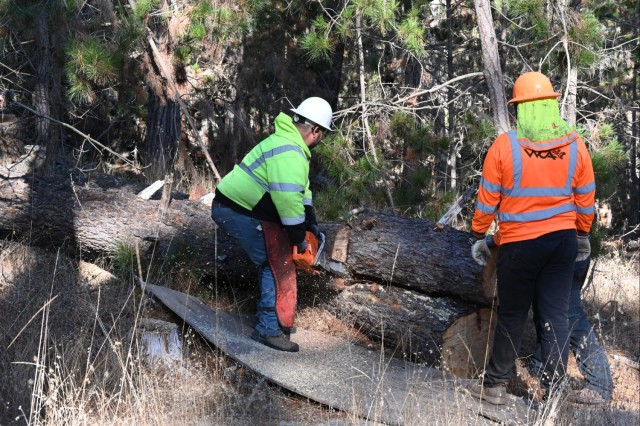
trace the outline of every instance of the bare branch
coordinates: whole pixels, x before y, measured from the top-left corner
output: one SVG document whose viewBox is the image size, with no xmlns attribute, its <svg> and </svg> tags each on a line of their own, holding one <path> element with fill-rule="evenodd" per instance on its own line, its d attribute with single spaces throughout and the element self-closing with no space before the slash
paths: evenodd
<svg viewBox="0 0 640 426">
<path fill-rule="evenodd" d="M 40 117 L 53 122 L 71 130 L 84 138 L 97 148 L 99 148 L 108 152 L 112 155 L 120 159 L 130 165 L 136 170 L 140 170 L 140 167 L 135 164 L 125 157 L 106 146 L 102 144 L 88 135 L 75 128 L 75 127 L 46 115 L 42 114 L 23 104 L 19 102 L 15 101 L 11 104 L 19 106 Z"/>
<path fill-rule="evenodd" d="M 456 82 L 469 78 L 483 76 L 483 72 L 473 72 L 460 76 L 456 77 L 439 85 L 434 86 L 428 89 L 418 90 L 402 98 L 390 102 L 395 105 L 401 104 L 411 99 L 411 98 L 435 92 L 451 85 Z"/>
</svg>

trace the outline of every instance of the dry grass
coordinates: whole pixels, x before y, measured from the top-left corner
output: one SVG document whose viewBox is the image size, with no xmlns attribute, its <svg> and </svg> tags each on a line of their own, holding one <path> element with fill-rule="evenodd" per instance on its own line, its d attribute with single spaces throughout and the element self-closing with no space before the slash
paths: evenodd
<svg viewBox="0 0 640 426">
<path fill-rule="evenodd" d="M 3 379 L 0 383 L 0 424 L 134 425 L 255 425 L 259 424 L 310 425 L 328 424 L 341 425 L 373 424 L 346 413 L 336 412 L 282 390 L 226 358 L 188 329 L 182 330 L 183 359 L 169 367 L 150 365 L 140 358 L 135 329 L 138 320 L 144 316 L 176 320 L 161 307 L 148 304 L 136 289 L 99 267 L 14 243 L 2 242 L 0 247 L 0 361 Z M 616 384 L 613 405 L 596 408 L 577 407 L 564 402 L 562 394 L 552 395 L 550 402 L 538 412 L 534 424 L 637 424 L 640 411 L 640 374 L 633 364 L 640 357 L 639 340 L 640 297 L 638 293 L 638 255 L 625 258 L 614 253 L 598 260 L 593 269 L 593 280 L 585 292 L 585 305 L 609 354 Z M 317 305 L 301 310 L 296 326 L 321 331 L 365 345 L 373 344 L 362 334 L 336 319 Z M 438 414 L 440 405 L 434 400 L 432 420 L 414 419 L 411 424 L 460 424 L 466 420 L 465 407 L 460 406 L 460 415 Z M 574 369 L 569 372 L 580 381 L 579 373 Z M 463 404 L 462 399 L 448 403 Z M 227 306 L 229 300 L 218 302 Z"/>
<path fill-rule="evenodd" d="M 189 329 L 182 330 L 183 360 L 170 366 L 150 365 L 140 358 L 136 337 L 137 321 L 143 317 L 175 319 L 159 306 L 150 305 L 137 289 L 99 267 L 19 244 L 2 242 L 0 246 L 0 346 L 0 424 L 93 425 L 243 425 L 270 424 L 289 420 L 298 423 L 300 419 L 327 419 L 345 417 L 344 413 L 334 413 L 286 394 L 220 354 Z"/>
<path fill-rule="evenodd" d="M 584 302 L 588 317 L 592 319 L 593 325 L 599 333 L 599 337 L 608 349 L 614 351 L 622 351 L 637 361 L 640 357 L 640 285 L 639 281 L 640 271 L 640 252 L 632 252 L 631 255 L 623 256 L 617 250 L 597 259 L 592 265 L 589 280 L 583 291 Z"/>
</svg>

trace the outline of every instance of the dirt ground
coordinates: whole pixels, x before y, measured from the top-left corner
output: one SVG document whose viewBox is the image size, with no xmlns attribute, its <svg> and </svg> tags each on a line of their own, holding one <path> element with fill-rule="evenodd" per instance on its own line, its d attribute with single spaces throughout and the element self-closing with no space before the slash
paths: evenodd
<svg viewBox="0 0 640 426">
<path fill-rule="evenodd" d="M 614 390 L 611 403 L 602 409 L 620 410 L 640 415 L 640 368 L 637 361 L 633 360 L 630 356 L 618 350 L 607 352 L 614 383 Z M 365 336 L 342 322 L 320 308 L 308 308 L 300 312 L 296 320 L 298 327 L 319 331 L 352 340 L 366 346 L 376 346 L 375 342 L 371 341 Z M 521 358 L 517 362 L 517 375 L 509 385 L 510 391 L 520 396 L 529 396 L 539 402 L 542 398 L 543 392 L 540 388 L 537 380 L 532 377 L 524 367 L 526 360 Z M 574 356 L 570 353 L 568 369 L 568 374 L 573 388 L 581 388 L 587 383 L 578 368 Z"/>
</svg>

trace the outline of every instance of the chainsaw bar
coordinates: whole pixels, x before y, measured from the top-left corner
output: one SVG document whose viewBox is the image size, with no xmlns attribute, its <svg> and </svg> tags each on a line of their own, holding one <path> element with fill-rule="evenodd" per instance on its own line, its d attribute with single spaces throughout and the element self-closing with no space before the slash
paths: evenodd
<svg viewBox="0 0 640 426">
<path fill-rule="evenodd" d="M 319 243 L 316 255 L 314 259 L 314 261 L 313 266 L 318 265 L 320 258 L 321 254 L 323 251 L 326 239 L 326 235 L 322 232 L 320 232 L 318 237 Z"/>
</svg>

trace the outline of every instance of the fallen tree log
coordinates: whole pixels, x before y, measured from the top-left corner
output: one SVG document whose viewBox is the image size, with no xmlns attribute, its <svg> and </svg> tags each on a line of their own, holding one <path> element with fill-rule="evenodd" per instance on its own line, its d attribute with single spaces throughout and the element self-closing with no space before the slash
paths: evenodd
<svg viewBox="0 0 640 426">
<path fill-rule="evenodd" d="M 386 283 L 415 290 L 425 294 L 448 295 L 474 302 L 486 302 L 481 285 L 482 279 L 482 268 L 475 263 L 470 255 L 469 234 L 447 227 L 438 228 L 435 223 L 427 220 L 384 215 L 376 212 L 366 212 L 350 218 L 349 244 L 346 262 L 349 271 L 352 275 L 364 277 L 373 281 Z"/>
<path fill-rule="evenodd" d="M 347 223 L 320 223 L 327 234 L 327 254 L 339 268 L 345 290 L 336 298 L 332 310 L 342 318 L 351 319 L 373 338 L 383 341 L 389 347 L 398 347 L 414 359 L 431 362 L 437 359 L 457 374 L 466 375 L 475 370 L 484 358 L 475 347 L 486 348 L 491 312 L 483 291 L 482 270 L 469 256 L 468 234 L 449 227 L 439 229 L 431 221 L 390 216 L 371 211 L 363 211 L 351 216 Z M 45 179 L 31 174 L 0 178 L 0 233 L 29 239 L 30 243 L 53 244 L 58 247 L 66 245 L 74 252 L 111 256 L 121 244 L 136 245 L 159 265 L 174 255 L 189 260 L 189 267 L 204 274 L 215 274 L 230 282 L 256 280 L 256 270 L 245 255 L 226 235 L 219 233 L 210 217 L 210 208 L 196 201 L 174 198 L 163 216 L 159 217 L 159 200 L 145 200 L 135 196 L 144 186 L 108 176 L 60 175 Z M 334 277 L 326 274 L 315 279 L 327 285 Z M 362 281 L 372 283 L 362 288 Z"/>
<path fill-rule="evenodd" d="M 433 297 L 410 290 L 377 284 L 361 282 L 348 286 L 336 297 L 327 302 L 328 309 L 344 322 L 354 325 L 359 331 L 381 343 L 396 356 L 416 362 L 424 362 L 441 368 L 461 377 L 471 377 L 482 370 L 491 346 L 493 329 L 495 324 L 495 313 L 488 307 L 479 304 L 467 303 L 457 298 L 445 297 Z"/>
<path fill-rule="evenodd" d="M 222 271 L 231 278 L 255 278 L 255 272 L 244 253 L 225 235 L 216 231 L 216 227 L 210 216 L 210 208 L 196 201 L 174 199 L 163 217 L 158 217 L 159 200 L 142 200 L 134 195 L 144 186 L 107 176 L 58 176 L 46 179 L 29 174 L 21 177 L 0 179 L 0 233 L 28 237 L 35 242 L 52 243 L 59 246 L 66 244 L 75 250 L 111 256 L 120 244 L 138 245 L 143 252 L 152 253 L 162 262 L 165 256 L 178 253 L 183 258 L 191 256 L 191 265 L 208 274 Z M 471 260 L 467 233 L 447 227 L 439 231 L 431 221 L 390 216 L 368 211 L 350 217 L 349 224 L 329 223 L 320 224 L 327 234 L 327 252 L 332 253 L 333 242 L 339 230 L 346 230 L 346 241 L 339 259 L 344 275 L 415 290 L 424 294 L 451 296 L 478 303 L 486 302 L 482 289 L 482 269 Z"/>
<path fill-rule="evenodd" d="M 182 259 L 191 258 L 190 266 L 194 265 L 203 273 L 215 273 L 218 250 L 231 254 L 227 270 L 249 272 L 248 260 L 225 235 L 218 235 L 208 207 L 199 202 L 184 199 L 174 200 L 163 217 L 159 215 L 160 200 L 145 200 L 135 195 L 144 188 L 143 184 L 96 173 L 90 176 L 81 174 L 45 178 L 28 174 L 18 177 L 0 176 L 0 234 L 21 238 L 28 238 L 29 243 L 43 245 L 66 246 L 73 252 L 80 252 L 90 256 L 112 256 L 123 245 L 138 246 L 141 252 L 159 264 L 174 255 Z"/>
</svg>

